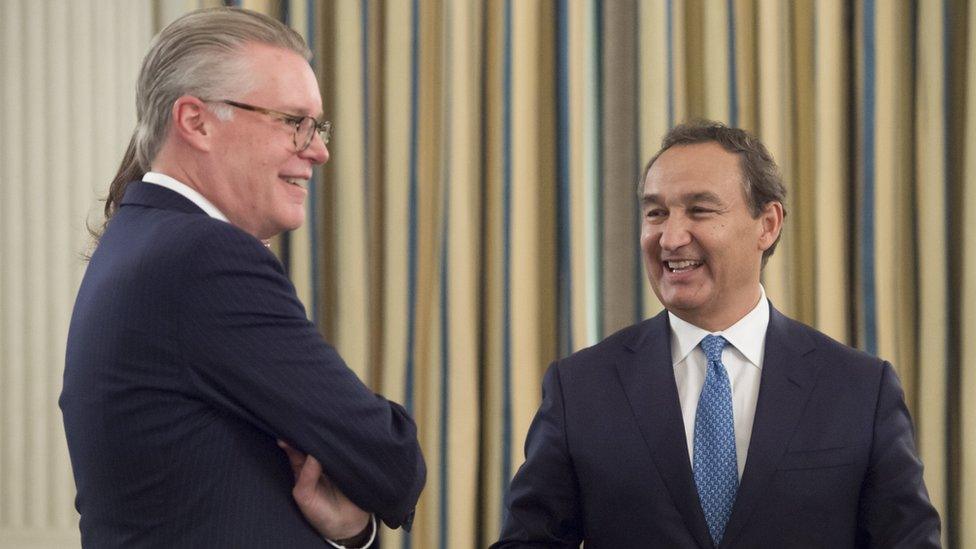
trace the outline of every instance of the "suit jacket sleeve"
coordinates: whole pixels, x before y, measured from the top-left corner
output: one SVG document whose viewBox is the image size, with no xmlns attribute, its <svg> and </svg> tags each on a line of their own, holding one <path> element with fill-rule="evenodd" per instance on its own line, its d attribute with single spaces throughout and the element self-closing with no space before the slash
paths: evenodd
<svg viewBox="0 0 976 549">
<path fill-rule="evenodd" d="M 869 467 L 863 484 L 859 507 L 859 546 L 882 547 L 940 547 L 940 521 L 937 513 L 931 504 L 923 480 L 923 467 L 917 456 L 910 417 L 904 402 L 901 387 L 891 365 L 886 362 L 883 367 L 875 419 L 874 438 L 872 442 Z"/>
<path fill-rule="evenodd" d="M 403 408 L 368 390 L 306 318 L 305 311 L 277 259 L 255 239 L 230 225 L 207 222 L 205 233 L 193 233 L 178 264 L 186 266 L 180 287 L 186 290 L 180 301 L 180 329 L 187 374 L 199 396 L 257 426 L 271 437 L 281 438 L 318 459 L 331 479 L 357 506 L 373 512 L 391 527 L 408 526 L 425 479 L 425 466 L 418 442 L 415 424 Z"/>
<path fill-rule="evenodd" d="M 526 547 L 578 548 L 582 540 L 582 528 L 579 485 L 569 451 L 564 420 L 565 416 L 560 374 L 555 362 L 546 372 L 543 382 L 543 399 L 527 435 L 525 447 L 526 460 L 512 480 L 506 500 L 506 513 L 499 542 L 491 546 L 495 549 Z"/>
</svg>

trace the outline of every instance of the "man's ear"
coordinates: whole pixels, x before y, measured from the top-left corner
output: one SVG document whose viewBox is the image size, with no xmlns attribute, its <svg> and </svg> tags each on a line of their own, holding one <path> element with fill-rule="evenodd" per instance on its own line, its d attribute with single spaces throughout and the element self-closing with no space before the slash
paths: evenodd
<svg viewBox="0 0 976 549">
<path fill-rule="evenodd" d="M 210 151 L 212 146 L 212 140 L 214 129 L 214 116 L 206 107 L 205 103 L 197 97 L 187 95 L 183 95 L 174 102 L 171 122 L 172 126 L 171 133 L 190 147 L 203 151 Z"/>
<path fill-rule="evenodd" d="M 782 203 L 775 201 L 766 204 L 760 214 L 759 219 L 761 223 L 761 232 L 759 242 L 759 246 L 762 251 L 769 249 L 776 241 L 783 227 L 784 213 L 784 209 Z"/>
</svg>

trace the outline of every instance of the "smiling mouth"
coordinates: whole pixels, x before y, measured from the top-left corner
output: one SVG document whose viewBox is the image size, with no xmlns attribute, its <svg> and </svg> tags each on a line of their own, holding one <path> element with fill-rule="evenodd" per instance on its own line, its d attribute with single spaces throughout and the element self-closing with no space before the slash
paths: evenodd
<svg viewBox="0 0 976 549">
<path fill-rule="evenodd" d="M 282 180 L 292 185 L 302 188 L 307 188 L 308 180 L 303 178 L 281 177 Z"/>
<path fill-rule="evenodd" d="M 682 273 L 691 271 L 703 265 L 703 261 L 697 260 L 672 260 L 668 261 L 663 261 L 664 265 L 667 270 L 672 273 Z"/>
</svg>

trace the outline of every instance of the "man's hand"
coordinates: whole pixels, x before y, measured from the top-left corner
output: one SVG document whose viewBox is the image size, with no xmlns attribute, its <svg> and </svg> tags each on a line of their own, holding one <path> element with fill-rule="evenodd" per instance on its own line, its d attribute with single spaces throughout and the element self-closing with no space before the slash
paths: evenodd
<svg viewBox="0 0 976 549">
<path fill-rule="evenodd" d="M 332 540 L 342 540 L 356 536 L 364 531 L 370 522 L 371 515 L 361 509 L 348 499 L 322 472 L 321 464 L 313 457 L 296 450 L 280 439 L 277 444 L 287 453 L 295 478 L 295 485 L 293 491 L 293 497 L 304 516 L 323 537 Z"/>
</svg>

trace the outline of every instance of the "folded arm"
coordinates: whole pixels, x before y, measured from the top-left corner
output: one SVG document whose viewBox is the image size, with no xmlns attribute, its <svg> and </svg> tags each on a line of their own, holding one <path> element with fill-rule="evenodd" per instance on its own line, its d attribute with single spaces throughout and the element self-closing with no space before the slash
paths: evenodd
<svg viewBox="0 0 976 549">
<path fill-rule="evenodd" d="M 245 419 L 274 438 L 285 440 L 299 451 L 314 456 L 341 492 L 359 507 L 374 513 L 391 527 L 408 526 L 426 475 L 414 422 L 401 406 L 371 392 L 322 338 L 307 316 L 279 262 L 253 238 L 230 226 L 214 228 L 211 223 L 207 236 L 188 243 L 184 286 L 186 290 L 180 301 L 181 339 L 186 342 L 185 357 L 192 386 L 216 406 Z"/>
</svg>

